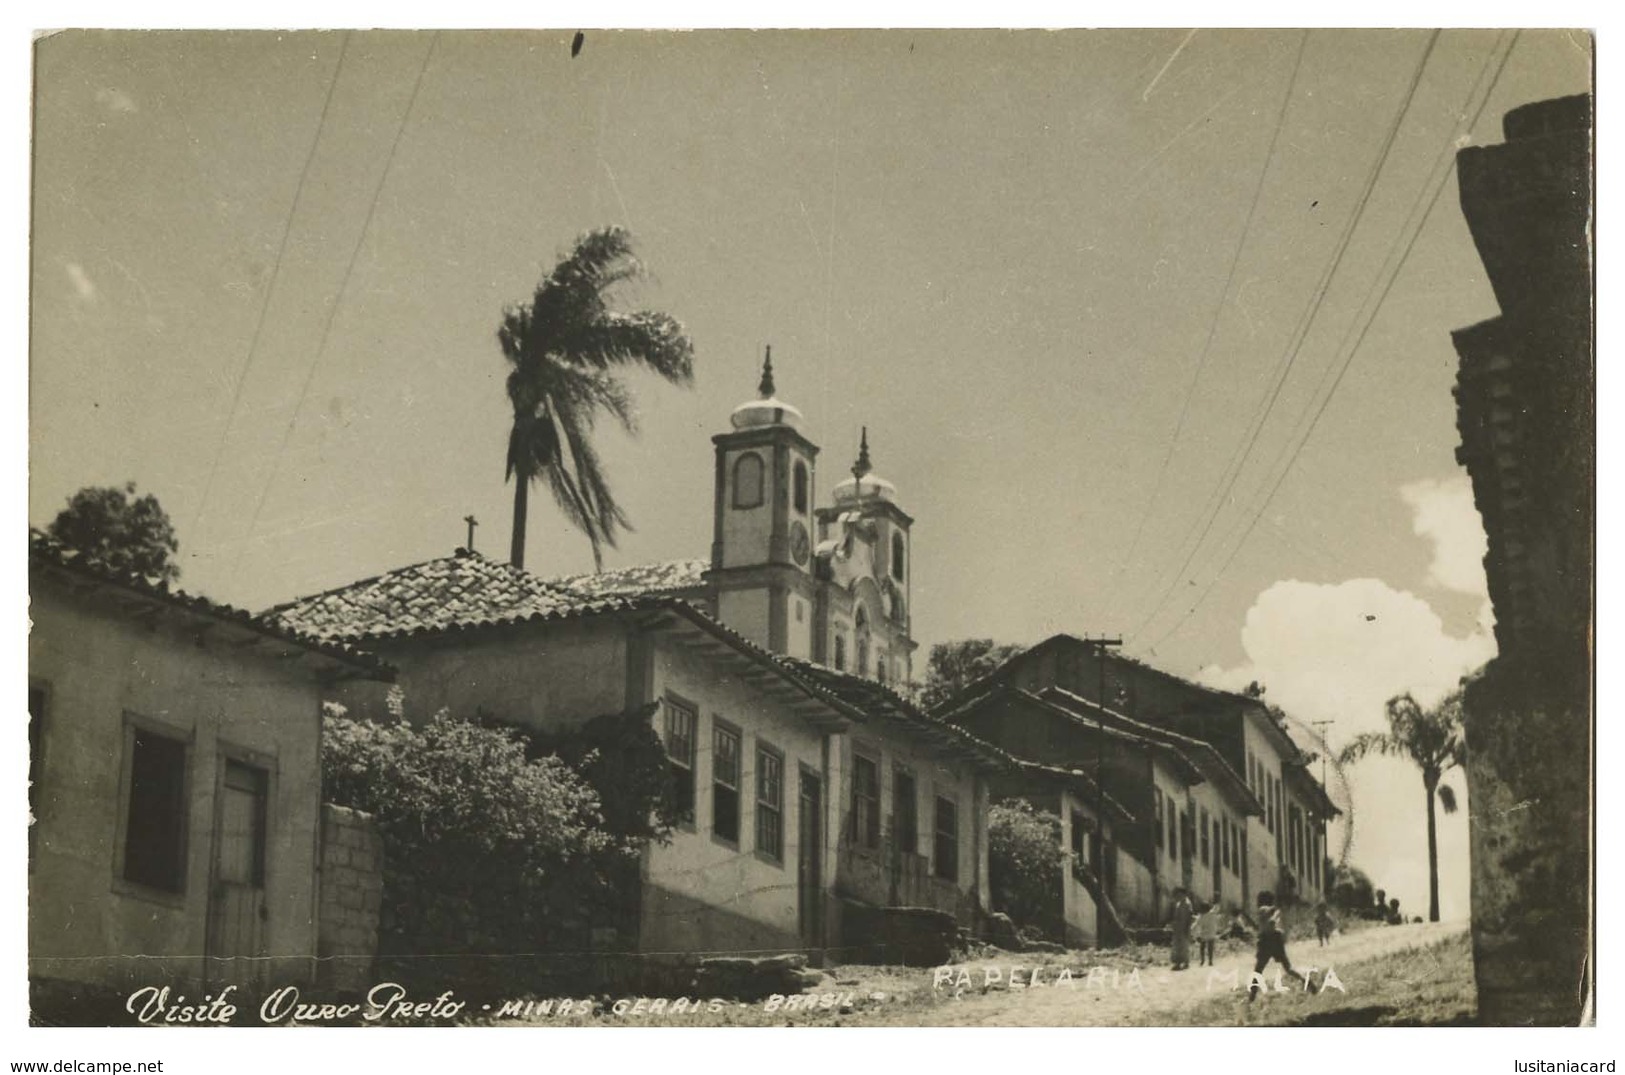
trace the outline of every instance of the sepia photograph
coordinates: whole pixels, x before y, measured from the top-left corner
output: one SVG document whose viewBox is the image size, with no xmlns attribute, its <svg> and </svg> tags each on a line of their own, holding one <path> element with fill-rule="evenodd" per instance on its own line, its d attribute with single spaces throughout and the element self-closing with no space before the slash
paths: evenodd
<svg viewBox="0 0 1625 1075">
<path fill-rule="evenodd" d="M 51 30 L 33 40 L 27 303 L 27 813 L 26 1007 L 4 1018 L 38 1027 L 1576 1027 L 1596 1024 L 1593 32 L 1512 26 L 1467 29 Z"/>
</svg>

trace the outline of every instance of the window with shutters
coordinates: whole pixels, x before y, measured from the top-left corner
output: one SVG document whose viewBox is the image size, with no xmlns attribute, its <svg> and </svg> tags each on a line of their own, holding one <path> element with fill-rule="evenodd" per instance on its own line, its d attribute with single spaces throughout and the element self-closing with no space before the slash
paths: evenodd
<svg viewBox="0 0 1625 1075">
<path fill-rule="evenodd" d="M 756 850 L 759 854 L 776 862 L 783 863 L 783 758 L 778 752 L 764 744 L 758 744 L 756 754 L 755 793 Z"/>
<path fill-rule="evenodd" d="M 946 880 L 957 881 L 959 875 L 958 860 L 958 827 L 957 804 L 951 799 L 940 796 L 935 799 L 935 843 L 934 872 L 937 877 Z"/>
<path fill-rule="evenodd" d="M 854 845 L 865 849 L 878 850 L 880 846 L 880 797 L 879 766 L 875 760 L 855 753 L 853 777 L 852 836 Z"/>
<path fill-rule="evenodd" d="M 734 844 L 739 843 L 740 823 L 741 738 L 738 731 L 718 721 L 714 723 L 712 768 L 713 796 L 712 833 L 719 839 Z"/>
</svg>

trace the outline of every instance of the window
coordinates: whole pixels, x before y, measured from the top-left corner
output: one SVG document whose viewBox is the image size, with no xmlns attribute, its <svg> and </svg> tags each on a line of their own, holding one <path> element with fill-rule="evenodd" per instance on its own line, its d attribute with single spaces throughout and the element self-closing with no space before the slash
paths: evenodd
<svg viewBox="0 0 1625 1075">
<path fill-rule="evenodd" d="M 1071 846 L 1075 873 L 1083 866 L 1092 866 L 1091 843 L 1092 826 L 1090 821 L 1081 811 L 1073 810 L 1070 817 L 1071 831 Z"/>
<path fill-rule="evenodd" d="M 903 536 L 900 532 L 893 532 L 891 546 L 891 573 L 893 578 L 902 583 L 905 579 L 905 544 Z"/>
<path fill-rule="evenodd" d="M 893 784 L 893 812 L 894 842 L 902 853 L 917 854 L 919 849 L 917 808 L 918 804 L 916 783 L 911 773 L 901 769 L 895 769 Z"/>
<path fill-rule="evenodd" d="M 143 729 L 135 729 L 131 740 L 129 792 L 123 873 L 125 880 L 173 894 L 184 891 L 187 824 L 186 780 L 187 774 L 187 743 Z"/>
<path fill-rule="evenodd" d="M 679 818 L 688 823 L 693 824 L 696 789 L 694 768 L 695 756 L 696 715 L 692 708 L 668 699 L 665 703 L 666 746 L 674 789 L 674 804 Z"/>
<path fill-rule="evenodd" d="M 880 818 L 879 813 L 880 791 L 877 762 L 861 755 L 854 755 L 853 798 L 853 840 L 856 846 L 869 849 L 878 849 L 880 845 Z"/>
<path fill-rule="evenodd" d="M 783 761 L 781 756 L 767 747 L 759 745 L 756 754 L 756 849 L 760 854 L 779 862 L 783 861 Z"/>
<path fill-rule="evenodd" d="M 1232 840 L 1233 857 L 1232 872 L 1239 876 L 1243 870 L 1246 854 L 1246 841 L 1245 832 L 1240 826 L 1233 827 Z"/>
<path fill-rule="evenodd" d="M 1219 833 L 1223 867 L 1230 868 L 1232 863 L 1231 832 L 1230 824 L 1227 820 L 1220 822 Z"/>
<path fill-rule="evenodd" d="M 876 676 L 877 680 L 881 685 L 885 685 L 888 680 L 888 667 L 886 658 L 884 654 L 878 654 L 876 661 Z"/>
<path fill-rule="evenodd" d="M 857 611 L 855 622 L 856 650 L 856 663 L 854 671 L 861 676 L 867 676 L 869 668 L 870 634 L 868 619 L 866 609 L 860 606 Z"/>
<path fill-rule="evenodd" d="M 957 806 L 953 800 L 937 796 L 935 803 L 935 855 L 934 872 L 939 879 L 958 881 L 958 837 Z"/>
<path fill-rule="evenodd" d="M 836 670 L 844 671 L 846 667 L 845 642 L 844 635 L 837 634 L 835 638 L 834 647 L 834 665 Z"/>
<path fill-rule="evenodd" d="M 1167 821 L 1168 851 L 1170 858 L 1177 858 L 1179 853 L 1178 832 L 1178 813 L 1173 807 L 1173 802 L 1170 797 Z"/>
<path fill-rule="evenodd" d="M 796 512 L 805 514 L 808 509 L 809 493 L 809 477 L 806 465 L 801 460 L 796 461 L 793 473 L 793 486 L 794 508 Z"/>
<path fill-rule="evenodd" d="M 1164 848 L 1164 809 L 1162 791 L 1158 788 L 1153 788 L 1154 800 L 1154 834 L 1155 846 L 1159 849 Z"/>
<path fill-rule="evenodd" d="M 714 728 L 713 743 L 713 802 L 712 831 L 718 838 L 738 844 L 740 831 L 740 798 L 741 740 L 738 732 L 717 722 Z"/>
<path fill-rule="evenodd" d="M 734 509 L 751 509 L 761 506 L 764 501 L 764 466 L 760 456 L 752 452 L 747 452 L 737 458 L 734 466 L 733 505 Z"/>
<path fill-rule="evenodd" d="M 1210 863 L 1210 828 L 1208 811 L 1204 808 L 1200 808 L 1199 814 L 1200 834 L 1199 857 L 1202 865 L 1207 867 Z"/>
</svg>

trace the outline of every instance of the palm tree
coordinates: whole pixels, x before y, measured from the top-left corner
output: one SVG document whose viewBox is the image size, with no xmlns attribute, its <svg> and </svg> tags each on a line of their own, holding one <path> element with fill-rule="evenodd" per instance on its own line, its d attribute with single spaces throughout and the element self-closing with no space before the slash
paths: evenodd
<svg viewBox="0 0 1625 1075">
<path fill-rule="evenodd" d="M 1424 708 L 1407 692 L 1388 700 L 1385 708 L 1390 731 L 1383 733 L 1362 733 L 1345 747 L 1339 758 L 1345 764 L 1351 764 L 1372 753 L 1410 758 L 1421 769 L 1426 798 L 1429 878 L 1429 921 L 1438 922 L 1439 916 L 1436 820 L 1434 802 L 1436 796 L 1447 815 L 1455 812 L 1457 804 L 1453 788 L 1441 784 L 1441 777 L 1451 768 L 1465 765 L 1465 748 L 1462 731 L 1462 692 L 1458 689 L 1431 709 Z"/>
<path fill-rule="evenodd" d="M 589 436 L 598 414 L 607 410 L 629 433 L 636 433 L 636 418 L 630 394 L 615 372 L 622 367 L 641 366 L 680 386 L 692 384 L 692 345 L 678 321 L 661 312 L 620 313 L 608 307 L 615 286 L 647 275 L 626 229 L 610 227 L 585 233 L 536 288 L 530 303 L 506 309 L 497 335 L 510 369 L 505 388 L 514 413 L 508 445 L 506 476 L 515 480 L 511 562 L 523 568 L 529 484 L 544 478 L 564 515 L 590 539 L 597 568 L 602 569 L 602 545 L 615 546 L 618 532 L 630 526 L 614 497 Z"/>
</svg>

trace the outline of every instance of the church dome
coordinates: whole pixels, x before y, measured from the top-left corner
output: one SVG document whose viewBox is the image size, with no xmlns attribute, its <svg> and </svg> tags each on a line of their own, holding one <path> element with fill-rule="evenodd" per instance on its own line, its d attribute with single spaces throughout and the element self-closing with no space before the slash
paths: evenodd
<svg viewBox="0 0 1625 1075">
<path fill-rule="evenodd" d="M 871 499 L 895 501 L 896 493 L 895 485 L 874 472 L 870 461 L 866 427 L 863 428 L 859 457 L 852 469 L 852 476 L 837 484 L 831 492 L 836 505 L 844 505 Z"/>
<path fill-rule="evenodd" d="M 762 378 L 759 387 L 759 398 L 745 402 L 734 409 L 730 419 L 733 429 L 738 430 L 775 426 L 800 427 L 803 416 L 797 408 L 776 397 L 772 373 L 770 346 L 765 357 Z"/>
</svg>

